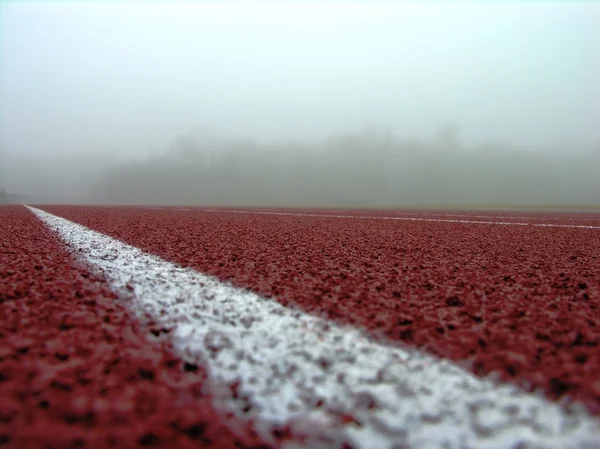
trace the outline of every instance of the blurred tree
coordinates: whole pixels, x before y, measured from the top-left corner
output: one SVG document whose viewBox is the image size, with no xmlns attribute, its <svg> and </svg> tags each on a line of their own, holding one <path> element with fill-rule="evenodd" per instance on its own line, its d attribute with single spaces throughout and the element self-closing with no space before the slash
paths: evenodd
<svg viewBox="0 0 600 449">
<path fill-rule="evenodd" d="M 459 130 L 457 125 L 449 123 L 441 127 L 437 132 L 435 136 L 436 143 L 444 150 L 452 150 L 454 151 L 460 149 L 460 135 Z"/>
</svg>

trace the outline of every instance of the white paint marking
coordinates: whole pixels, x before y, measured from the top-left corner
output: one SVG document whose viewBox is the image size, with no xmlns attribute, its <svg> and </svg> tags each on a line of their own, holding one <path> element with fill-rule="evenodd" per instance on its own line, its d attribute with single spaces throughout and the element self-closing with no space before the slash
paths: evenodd
<svg viewBox="0 0 600 449">
<path fill-rule="evenodd" d="M 519 226 L 544 227 L 569 228 L 596 229 L 600 229 L 600 226 L 582 225 L 575 225 L 548 223 L 537 223 L 517 222 L 495 221 L 467 220 L 453 219 L 441 219 L 431 218 L 409 217 L 379 216 L 366 216 L 348 215 L 326 214 L 303 213 L 281 212 L 269 212 L 249 210 L 230 210 L 208 209 L 201 209 L 205 212 L 233 213 L 246 214 L 259 214 L 274 215 L 293 216 L 314 217 L 337 218 L 363 219 L 384 220 L 414 221 L 429 222 L 461 223 L 466 224 L 506 225 Z"/>
<path fill-rule="evenodd" d="M 394 212 L 395 214 L 402 215 L 434 216 L 441 216 L 460 217 L 467 218 L 471 217 L 474 218 L 509 219 L 532 220 L 543 220 L 547 219 L 560 220 L 568 220 L 572 221 L 577 220 L 600 220 L 599 218 L 583 216 L 579 217 L 566 216 L 558 217 L 545 217 L 505 215 L 492 215 L 466 214 L 444 213 L 429 213 L 407 212 Z"/>
<path fill-rule="evenodd" d="M 181 267 L 82 226 L 37 209 L 28 208 L 54 231 L 93 269 L 102 273 L 116 292 L 128 300 L 141 318 L 145 312 L 171 331 L 174 344 L 182 358 L 206 365 L 214 393 L 219 392 L 216 405 L 250 418 L 268 442 L 273 426 L 288 423 L 297 435 L 308 436 L 300 446 L 338 448 L 346 441 L 355 447 L 372 448 L 422 447 L 467 448 L 513 448 L 522 443 L 529 448 L 596 448 L 600 431 L 599 422 L 580 407 L 564 408 L 537 395 L 525 393 L 514 386 L 479 378 L 447 361 L 436 359 L 412 349 L 378 344 L 358 330 L 340 326 L 283 306 L 277 302 L 221 282 L 215 278 Z M 234 397 L 226 386 L 237 382 L 238 396 Z M 299 443 L 289 443 L 284 447 L 298 447 Z"/>
<path fill-rule="evenodd" d="M 600 221 L 600 218 L 595 217 L 583 216 L 576 217 L 572 216 L 546 217 L 542 217 L 514 215 L 491 215 L 448 213 L 412 212 L 396 211 L 390 210 L 389 213 L 396 215 L 407 215 L 421 217 L 450 217 L 473 218 L 505 219 L 524 220 L 565 220 L 572 221 L 579 220 Z M 144 207 L 140 206 L 139 208 L 148 209 L 190 211 L 225 212 L 248 213 L 285 214 L 282 212 L 277 212 L 271 209 L 263 208 L 254 208 L 250 210 L 212 209 L 191 208 L 177 207 L 173 208 L 169 207 Z M 362 215 L 357 216 L 353 215 L 334 215 L 318 214 L 306 212 L 302 215 L 315 216 L 328 216 L 344 218 L 359 218 L 392 219 L 399 219 L 398 217 L 386 216 L 378 216 L 366 215 L 373 213 L 370 211 L 361 211 L 357 210 L 352 212 Z M 498 223 L 494 222 L 490 223 L 486 221 L 485 223 L 492 224 L 513 224 L 509 222 Z M 584 225 L 564 225 L 550 224 L 553 226 L 586 226 Z M 450 222 L 474 222 L 470 220 L 457 221 Z M 291 215 L 296 213 L 285 213 Z M 481 223 L 478 220 L 474 223 Z M 595 228 L 598 226 L 591 226 Z"/>
</svg>

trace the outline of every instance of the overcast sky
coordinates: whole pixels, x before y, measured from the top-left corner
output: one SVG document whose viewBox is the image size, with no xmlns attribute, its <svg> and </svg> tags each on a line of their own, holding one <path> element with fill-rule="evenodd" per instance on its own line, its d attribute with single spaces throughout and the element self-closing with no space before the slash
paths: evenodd
<svg viewBox="0 0 600 449">
<path fill-rule="evenodd" d="M 139 154 L 163 149 L 177 137 L 199 127 L 216 130 L 221 135 L 268 139 L 293 138 L 312 139 L 369 126 L 419 138 L 430 138 L 442 125 L 456 124 L 465 143 L 499 141 L 530 145 L 570 142 L 589 144 L 600 140 L 600 2 L 374 2 L 221 2 L 147 2 L 141 1 L 1 2 L 0 8 L 0 154 L 80 153 Z"/>
</svg>

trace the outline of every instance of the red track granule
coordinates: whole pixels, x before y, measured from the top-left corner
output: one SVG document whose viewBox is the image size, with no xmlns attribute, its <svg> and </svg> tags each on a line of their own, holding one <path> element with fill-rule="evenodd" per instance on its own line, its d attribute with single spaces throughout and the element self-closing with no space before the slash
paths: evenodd
<svg viewBox="0 0 600 449">
<path fill-rule="evenodd" d="M 600 230 L 596 229 L 319 217 L 254 214 L 168 209 L 65 207 L 45 207 L 44 209 L 138 247 L 147 252 L 215 276 L 306 311 L 365 328 L 379 338 L 406 343 L 469 366 L 477 374 L 497 373 L 503 380 L 515 382 L 528 389 L 541 389 L 551 399 L 573 398 L 584 403 L 593 414 L 600 414 L 600 247 Z M 597 223 L 593 217 L 538 214 L 533 221 L 568 224 Z M 501 221 L 530 221 L 514 213 L 514 218 Z"/>
<path fill-rule="evenodd" d="M 0 211 L 0 447 L 31 448 L 183 448 L 202 447 L 225 448 L 241 447 L 270 448 L 253 434 L 248 423 L 236 421 L 217 412 L 211 405 L 212 399 L 205 385 L 205 373 L 201 367 L 185 363 L 173 355 L 167 341 L 152 337 L 163 333 L 159 328 L 143 327 L 129 315 L 102 280 L 89 274 L 84 267 L 78 266 L 55 236 L 23 206 L 4 206 Z"/>
</svg>

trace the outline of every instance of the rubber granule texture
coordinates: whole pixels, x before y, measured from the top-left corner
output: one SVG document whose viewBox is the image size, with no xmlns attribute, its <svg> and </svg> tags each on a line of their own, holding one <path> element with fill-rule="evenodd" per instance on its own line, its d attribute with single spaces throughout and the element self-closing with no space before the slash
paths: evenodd
<svg viewBox="0 0 600 449">
<path fill-rule="evenodd" d="M 596 229 L 342 218 L 208 212 L 197 210 L 71 207 L 43 207 L 49 211 L 174 262 L 194 268 L 311 313 L 364 328 L 377 338 L 409 344 L 460 363 L 480 375 L 495 373 L 503 380 L 517 383 L 527 390 L 543 390 L 549 399 L 574 399 L 583 403 L 592 414 L 600 414 L 600 278 L 600 230 Z M 538 214 L 535 221 L 567 224 L 598 223 L 597 217 Z M 514 221 L 527 221 L 514 212 Z"/>
<path fill-rule="evenodd" d="M 87 273 L 84 267 L 78 266 L 58 240 L 23 206 L 7 206 L 0 209 L 0 447 L 37 448 L 151 448 L 234 447 L 268 447 L 250 429 L 251 425 L 217 413 L 211 405 L 213 399 L 206 390 L 204 370 L 200 367 L 183 362 L 174 356 L 157 326 L 142 327 L 134 320 L 102 280 Z"/>
</svg>

